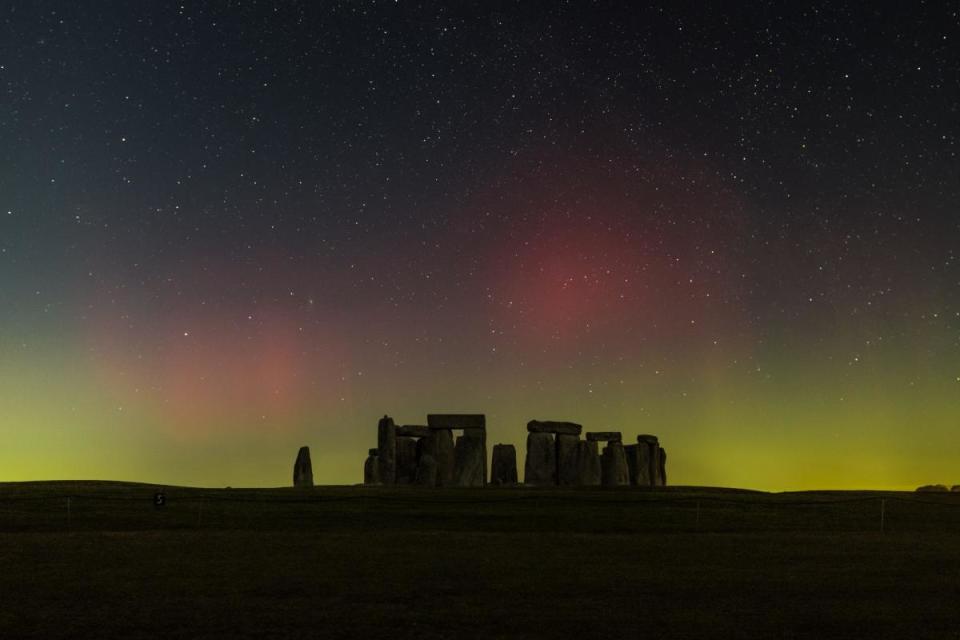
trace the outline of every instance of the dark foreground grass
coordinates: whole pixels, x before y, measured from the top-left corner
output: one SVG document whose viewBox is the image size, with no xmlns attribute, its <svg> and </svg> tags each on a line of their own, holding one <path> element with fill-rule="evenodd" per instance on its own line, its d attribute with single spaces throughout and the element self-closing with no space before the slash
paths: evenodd
<svg viewBox="0 0 960 640">
<path fill-rule="evenodd" d="M 325 487 L 311 491 L 167 489 L 167 507 L 152 507 L 152 486 L 109 483 L 0 484 L 0 638 L 114 637 L 245 638 L 502 638 L 554 637 L 573 638 L 960 638 L 960 498 L 871 493 L 764 494 L 675 489 L 670 491 L 397 490 Z M 885 500 L 885 533 L 880 532 L 880 500 Z"/>
</svg>

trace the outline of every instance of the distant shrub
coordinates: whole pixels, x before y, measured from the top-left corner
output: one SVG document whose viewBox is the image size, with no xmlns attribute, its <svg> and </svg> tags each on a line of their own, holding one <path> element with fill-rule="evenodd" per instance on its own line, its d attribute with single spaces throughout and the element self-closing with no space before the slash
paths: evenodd
<svg viewBox="0 0 960 640">
<path fill-rule="evenodd" d="M 915 492 L 948 492 L 949 490 L 945 485 L 941 484 L 937 484 L 933 485 L 924 485 L 917 488 Z M 960 491 L 960 487 L 955 487 L 955 491 L 956 490 Z"/>
</svg>

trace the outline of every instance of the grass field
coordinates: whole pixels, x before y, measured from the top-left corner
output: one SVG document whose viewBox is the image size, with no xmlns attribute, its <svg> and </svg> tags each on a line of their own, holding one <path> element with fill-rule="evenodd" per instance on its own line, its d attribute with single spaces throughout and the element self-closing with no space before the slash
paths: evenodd
<svg viewBox="0 0 960 640">
<path fill-rule="evenodd" d="M 235 638 L 719 638 L 960 638 L 960 496 L 861 492 L 772 494 L 674 487 L 662 491 L 493 489 L 423 490 L 350 487 L 257 490 L 166 488 L 167 506 L 153 507 L 155 487 L 135 483 L 0 483 L 0 638 L 118 637 Z"/>
</svg>

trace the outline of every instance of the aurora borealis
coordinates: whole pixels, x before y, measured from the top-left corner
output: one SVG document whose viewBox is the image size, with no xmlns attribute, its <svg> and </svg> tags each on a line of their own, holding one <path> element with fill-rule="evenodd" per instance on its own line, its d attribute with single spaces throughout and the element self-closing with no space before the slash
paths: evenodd
<svg viewBox="0 0 960 640">
<path fill-rule="evenodd" d="M 486 412 L 490 442 L 523 443 L 529 418 L 573 420 L 590 429 L 657 434 L 670 453 L 670 483 L 778 489 L 907 488 L 933 482 L 960 483 L 960 63 L 955 52 L 960 29 L 957 6 L 910 3 L 894 9 L 854 3 L 727 5 L 552 2 L 436 3 L 71 3 L 14 1 L 0 9 L 0 481 L 85 478 L 215 486 L 285 485 L 298 447 L 309 444 L 319 483 L 358 483 L 378 418 L 387 412 L 402 423 L 421 423 L 428 412 Z"/>
</svg>

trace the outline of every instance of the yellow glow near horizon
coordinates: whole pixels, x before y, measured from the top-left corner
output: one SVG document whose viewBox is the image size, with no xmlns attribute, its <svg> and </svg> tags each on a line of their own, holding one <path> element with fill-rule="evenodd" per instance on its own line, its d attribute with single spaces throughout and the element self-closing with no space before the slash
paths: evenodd
<svg viewBox="0 0 960 640">
<path fill-rule="evenodd" d="M 241 407 L 224 409 L 221 423 L 188 434 L 167 423 L 154 398 L 108 388 L 78 365 L 73 357 L 22 358 L 0 365 L 3 449 L 0 453 L 0 481 L 56 479 L 109 479 L 206 486 L 286 486 L 298 446 L 311 446 L 316 482 L 326 484 L 360 483 L 365 450 L 376 445 L 376 421 L 385 412 L 401 423 L 421 423 L 429 411 L 486 412 L 490 443 L 505 442 L 517 445 L 522 474 L 527 419 L 567 419 L 583 423 L 587 430 L 621 429 L 627 442 L 640 433 L 655 433 L 667 450 L 669 484 L 726 486 L 772 490 L 833 489 L 910 489 L 926 483 L 959 484 L 957 429 L 956 382 L 938 373 L 904 384 L 904 377 L 875 369 L 850 380 L 845 366 L 792 368 L 779 362 L 768 374 L 751 370 L 703 372 L 699 377 L 644 368 L 617 373 L 615 384 L 595 385 L 574 372 L 534 385 L 524 375 L 483 377 L 484 393 L 480 399 L 477 384 L 459 385 L 457 375 L 446 379 L 420 375 L 405 380 L 409 386 L 376 388 L 383 382 L 371 376 L 371 388 L 356 387 L 353 401 L 305 404 L 278 423 L 270 416 L 251 416 Z"/>
</svg>

